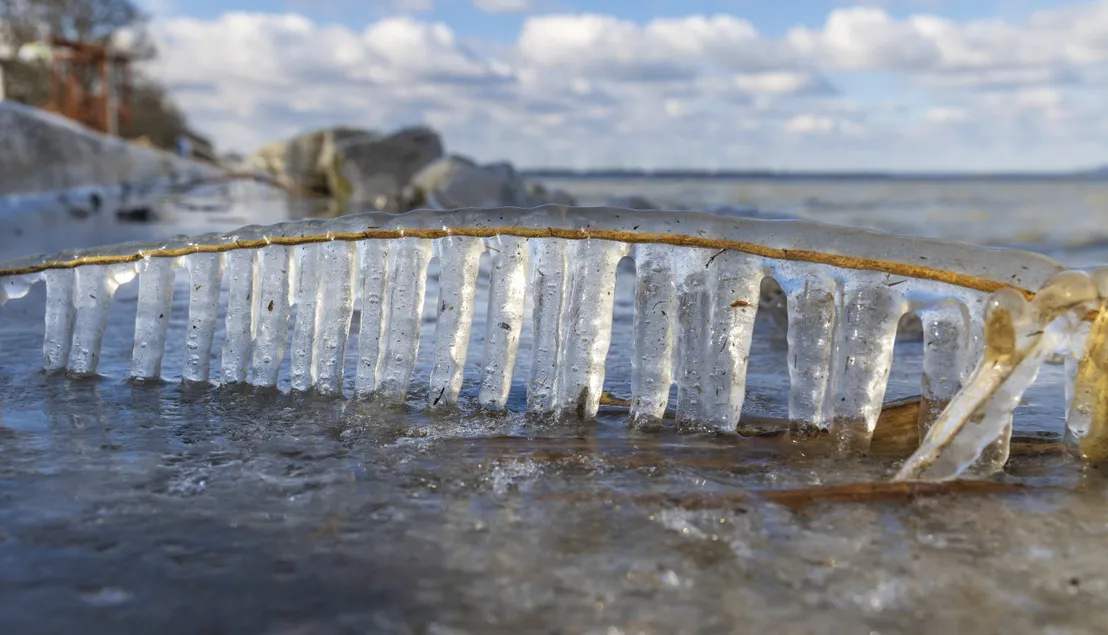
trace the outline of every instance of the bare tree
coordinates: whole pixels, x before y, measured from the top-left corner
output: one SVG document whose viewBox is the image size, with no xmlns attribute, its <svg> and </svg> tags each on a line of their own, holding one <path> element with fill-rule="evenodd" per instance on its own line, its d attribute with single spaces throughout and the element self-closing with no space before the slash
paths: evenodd
<svg viewBox="0 0 1108 635">
<path fill-rule="evenodd" d="M 136 85 L 133 92 L 132 117 L 130 122 L 122 126 L 120 133 L 127 138 L 146 137 L 153 146 L 169 149 L 173 147 L 178 136 L 188 130 L 186 118 L 177 106 L 170 100 L 161 86 L 152 82 L 143 80 Z"/>
<path fill-rule="evenodd" d="M 0 21 L 8 31 L 8 35 L 17 46 L 50 35 L 66 39 L 106 45 L 117 35 L 126 29 L 137 35 L 145 42 L 149 41 L 146 35 L 146 23 L 149 17 L 129 0 L 0 0 Z"/>
<path fill-rule="evenodd" d="M 117 44 L 126 39 L 126 53 L 135 61 L 150 60 L 157 54 L 147 30 L 148 17 L 130 0 L 0 0 L 0 43 L 6 43 L 11 51 L 17 51 L 22 45 L 52 36 L 69 40 L 104 45 Z M 137 76 L 133 93 L 132 121 L 121 129 L 121 135 L 130 138 L 145 137 L 157 147 L 172 148 L 177 136 L 188 130 L 185 116 L 153 79 Z M 0 61 L 3 66 L 7 98 L 37 106 L 44 106 L 50 99 L 50 70 L 47 64 L 15 58 Z M 100 79 L 91 72 L 83 81 L 90 87 Z"/>
</svg>

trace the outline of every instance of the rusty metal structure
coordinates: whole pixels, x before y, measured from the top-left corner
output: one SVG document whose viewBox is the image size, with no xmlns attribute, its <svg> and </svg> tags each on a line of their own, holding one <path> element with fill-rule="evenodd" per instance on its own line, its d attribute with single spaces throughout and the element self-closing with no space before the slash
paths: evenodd
<svg viewBox="0 0 1108 635">
<path fill-rule="evenodd" d="M 117 135 L 120 126 L 129 122 L 131 117 L 131 60 L 128 55 L 109 51 L 106 46 L 87 42 L 74 41 L 52 36 L 48 41 L 52 49 L 51 74 L 51 97 L 44 109 L 74 120 L 90 128 L 106 134 Z"/>
</svg>

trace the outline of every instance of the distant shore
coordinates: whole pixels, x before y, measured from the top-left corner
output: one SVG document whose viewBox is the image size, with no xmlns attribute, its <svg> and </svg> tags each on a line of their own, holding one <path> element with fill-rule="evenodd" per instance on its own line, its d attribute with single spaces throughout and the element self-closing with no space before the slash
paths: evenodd
<svg viewBox="0 0 1108 635">
<path fill-rule="evenodd" d="M 562 178 L 585 179 L 668 179 L 779 180 L 887 180 L 910 181 L 948 181 L 952 180 L 971 181 L 993 180 L 1002 181 L 1065 180 L 1108 180 L 1108 167 L 1090 170 L 1065 172 L 962 172 L 942 173 L 936 172 L 816 171 L 734 170 L 691 170 L 675 169 L 653 170 L 625 169 L 577 170 L 559 168 L 524 169 L 519 172 L 527 179 L 557 179 Z"/>
</svg>

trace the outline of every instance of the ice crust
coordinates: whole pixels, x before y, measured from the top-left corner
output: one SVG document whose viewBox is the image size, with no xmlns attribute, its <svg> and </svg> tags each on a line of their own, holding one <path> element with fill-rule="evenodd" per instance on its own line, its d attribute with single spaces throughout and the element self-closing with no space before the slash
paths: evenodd
<svg viewBox="0 0 1108 635">
<path fill-rule="evenodd" d="M 416 359 L 429 262 L 436 257 L 441 267 L 432 370 L 426 395 L 429 406 L 448 406 L 458 402 L 475 311 L 486 313 L 478 402 L 488 409 L 505 409 L 530 295 L 531 365 L 527 377 L 527 411 L 593 417 L 599 409 L 611 336 L 616 267 L 627 256 L 637 264 L 630 420 L 635 425 L 655 423 L 672 406 L 680 423 L 723 432 L 735 430 L 743 407 L 747 361 L 763 278 L 774 277 L 784 290 L 789 310 L 789 417 L 798 429 L 832 429 L 848 448 L 866 448 L 881 410 L 899 318 L 911 310 L 922 318 L 925 342 L 920 429 L 925 441 L 900 478 L 951 478 L 967 471 L 991 443 L 1005 448 L 1013 407 L 1047 355 L 1060 350 L 1083 351 L 1071 340 L 1096 297 L 1074 301 L 1063 310 L 1031 309 L 1025 353 L 999 370 L 984 366 L 991 349 L 983 308 L 998 294 L 1008 303 L 1018 291 L 983 289 L 913 274 L 914 268 L 950 272 L 1030 292 L 1057 288 L 1064 267 L 1038 254 L 891 235 L 808 222 L 734 218 L 697 213 L 549 206 L 528 210 L 513 208 L 353 215 L 325 221 L 302 221 L 157 244 L 133 244 L 2 264 L 7 269 L 78 258 L 145 254 L 134 263 L 90 264 L 6 277 L 3 300 L 17 298 L 41 278 L 48 285 L 43 367 L 80 374 L 94 374 L 114 288 L 137 274 L 140 286 L 131 375 L 154 380 L 160 373 L 175 268 L 184 267 L 190 276 L 189 322 L 183 379 L 208 382 L 222 275 L 227 275 L 226 335 L 221 354 L 220 383 L 276 387 L 286 352 L 292 389 L 342 394 L 344 355 L 355 309 L 359 314 L 354 397 L 404 403 Z M 488 306 L 475 306 L 478 264 L 487 250 L 493 266 Z M 148 252 L 194 246 L 230 248 L 224 252 L 161 257 Z M 624 232 L 611 239 L 556 237 L 554 229 Z M 740 242 L 757 248 L 712 248 L 680 241 L 680 236 Z M 314 236 L 307 244 L 232 248 L 236 243 Z M 1073 417 L 1081 435 L 1094 428 L 1085 406 Z M 334 240 L 369 230 L 395 232 L 393 237 Z M 452 235 L 450 229 L 506 228 L 483 236 Z M 847 257 L 844 261 L 812 261 L 811 253 Z M 671 384 L 677 384 L 677 404 L 668 404 Z M 446 235 L 426 239 L 420 230 L 437 230 Z"/>
</svg>

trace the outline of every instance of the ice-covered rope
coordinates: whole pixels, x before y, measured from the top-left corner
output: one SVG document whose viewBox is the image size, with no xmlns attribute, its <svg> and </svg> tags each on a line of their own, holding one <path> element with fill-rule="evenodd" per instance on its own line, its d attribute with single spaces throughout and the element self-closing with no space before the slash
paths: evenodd
<svg viewBox="0 0 1108 635">
<path fill-rule="evenodd" d="M 371 228 L 358 232 L 331 232 L 292 236 L 275 236 L 250 240 L 234 240 L 220 244 L 194 244 L 189 246 L 142 249 L 130 254 L 96 255 L 94 251 L 64 259 L 50 259 L 34 264 L 0 266 L 0 277 L 32 274 L 54 269 L 67 269 L 87 265 L 110 265 L 131 263 L 150 258 L 176 258 L 199 253 L 222 253 L 242 249 L 256 249 L 272 245 L 294 246 L 337 241 L 383 240 L 401 238 L 437 239 L 451 237 L 491 238 L 502 236 L 521 238 L 555 238 L 567 240 L 603 240 L 632 244 L 653 244 L 739 252 L 771 259 L 822 264 L 839 268 L 874 272 L 945 283 L 974 290 L 988 292 L 1008 287 L 1016 288 L 1030 298 L 1035 292 L 990 279 L 942 269 L 893 261 L 828 253 L 809 249 L 774 248 L 750 242 L 685 235 L 583 228 L 524 228 L 516 226 L 494 226 L 490 227 L 446 227 L 434 229 L 387 229 Z"/>
<path fill-rule="evenodd" d="M 928 438 L 901 476 L 939 479 L 965 471 L 989 446 L 1003 459 L 1010 430 L 1010 408 L 995 395 L 1019 396 L 1045 356 L 1071 340 L 1097 308 L 1092 300 L 1072 302 L 1055 322 L 1042 317 L 1068 274 L 1058 263 L 1038 255 L 805 222 L 744 219 L 695 213 L 548 206 L 529 210 L 511 208 L 359 215 L 247 228 L 228 234 L 176 239 L 165 243 L 122 245 L 0 265 L 3 300 L 22 296 L 40 278 L 48 284 L 44 367 L 81 374 L 94 373 L 114 289 L 137 275 L 140 284 L 131 375 L 143 379 L 159 377 L 175 267 L 186 267 L 191 279 L 184 379 L 207 382 L 222 278 L 226 273 L 228 294 L 220 380 L 273 387 L 287 350 L 293 389 L 337 393 L 343 389 L 343 359 L 356 302 L 361 315 L 355 395 L 397 402 L 405 399 L 416 357 L 429 261 L 438 257 L 442 269 L 429 396 L 432 407 L 457 403 L 475 309 L 476 263 L 485 250 L 494 254 L 479 402 L 487 408 L 503 409 L 511 383 L 528 294 L 533 302 L 531 368 L 526 381 L 528 410 L 595 416 L 601 398 L 610 343 L 616 266 L 626 256 L 636 261 L 635 322 L 633 335 L 631 421 L 637 424 L 659 419 L 667 409 L 671 384 L 678 385 L 677 419 L 723 431 L 735 429 L 743 406 L 747 360 L 762 279 L 772 276 L 784 290 L 789 311 L 789 416 L 795 428 L 832 430 L 845 447 L 866 448 L 881 410 L 899 319 L 911 310 L 922 319 L 925 340 L 920 429 Z M 1031 300 L 1041 332 L 1021 335 L 1019 353 L 998 354 L 995 321 Z M 1105 408 L 1079 389 L 1076 412 L 1094 412 L 1087 425 L 1072 416 L 1075 438 L 1099 429 Z M 978 360 L 1004 360 L 1005 373 L 986 373 Z M 287 339 L 292 305 L 298 306 L 290 345 Z M 938 456 L 955 463 L 937 472 Z M 985 427 L 969 427 L 976 417 L 991 422 Z M 1104 357 L 1103 346 L 1084 359 Z"/>
</svg>

